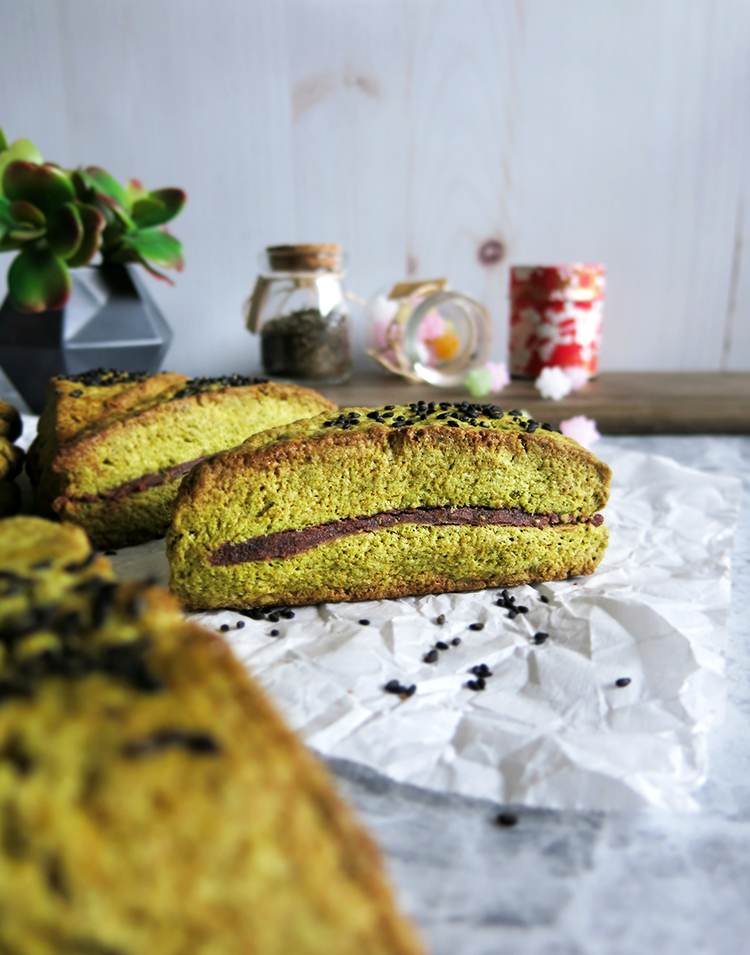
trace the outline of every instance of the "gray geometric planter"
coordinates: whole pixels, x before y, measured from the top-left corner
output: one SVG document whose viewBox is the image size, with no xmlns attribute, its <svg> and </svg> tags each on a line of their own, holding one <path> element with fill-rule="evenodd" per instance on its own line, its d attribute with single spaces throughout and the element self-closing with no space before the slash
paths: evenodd
<svg viewBox="0 0 750 955">
<path fill-rule="evenodd" d="M 136 269 L 118 265 L 103 265 L 72 270 L 72 294 L 63 309 L 34 314 L 18 313 L 6 298 L 0 310 L 0 366 L 34 413 L 40 413 L 46 401 L 46 382 L 49 377 L 62 374 L 76 374 L 100 367 L 134 372 L 159 370 L 172 339 L 172 332 L 139 276 Z"/>
</svg>

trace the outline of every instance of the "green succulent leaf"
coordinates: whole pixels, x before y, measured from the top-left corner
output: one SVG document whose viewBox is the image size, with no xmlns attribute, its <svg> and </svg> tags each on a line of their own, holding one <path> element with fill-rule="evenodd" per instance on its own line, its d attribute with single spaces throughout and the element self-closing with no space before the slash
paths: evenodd
<svg viewBox="0 0 750 955">
<path fill-rule="evenodd" d="M 171 268 L 181 271 L 184 266 L 181 243 L 173 236 L 160 228 L 149 228 L 126 234 L 123 238 L 123 243 L 138 252 L 140 256 L 164 267 Z"/>
<path fill-rule="evenodd" d="M 15 221 L 10 212 L 11 201 L 0 194 L 0 229 L 5 226 L 10 227 L 15 223 Z"/>
<path fill-rule="evenodd" d="M 46 224 L 46 218 L 43 212 L 31 203 L 24 200 L 16 200 L 9 203 L 8 212 L 17 223 L 29 224 L 37 228 L 43 228 Z"/>
<path fill-rule="evenodd" d="M 51 213 L 48 220 L 47 241 L 53 253 L 63 259 L 67 259 L 75 254 L 80 246 L 84 235 L 84 229 L 78 209 L 73 202 L 60 206 Z"/>
<path fill-rule="evenodd" d="M 18 160 L 10 163 L 6 168 L 2 178 L 3 191 L 6 197 L 12 200 L 25 200 L 36 206 L 47 215 L 55 208 L 75 198 L 74 188 L 67 173 L 59 168 L 48 164 L 39 165 L 26 161 Z"/>
<path fill-rule="evenodd" d="M 41 244 L 34 247 L 25 249 L 13 260 L 7 275 L 9 297 L 12 305 L 19 311 L 32 313 L 62 308 L 69 299 L 71 288 L 71 278 L 65 262 L 53 253 L 46 245 Z"/>
<path fill-rule="evenodd" d="M 134 202 L 131 210 L 132 218 L 137 227 L 141 228 L 159 225 L 167 219 L 163 219 L 165 211 L 164 204 L 156 200 L 152 200 L 147 196 Z"/>
<path fill-rule="evenodd" d="M 44 214 L 30 203 L 20 200 L 12 202 L 5 197 L 0 196 L 0 239 L 6 240 L 0 248 L 0 251 L 6 251 L 10 249 L 19 248 L 25 243 L 36 240 L 44 235 L 46 230 L 46 220 Z"/>
<path fill-rule="evenodd" d="M 83 228 L 83 235 L 82 240 L 76 252 L 66 260 L 69 268 L 73 268 L 88 264 L 99 249 L 101 242 L 101 236 L 106 222 L 100 211 L 91 205 L 81 204 L 78 209 Z"/>
<path fill-rule="evenodd" d="M 135 202 L 146 197 L 148 192 L 139 180 L 132 178 L 129 181 L 126 187 L 126 195 L 128 206 L 131 211 Z"/>
<path fill-rule="evenodd" d="M 4 150 L 8 149 L 8 143 L 2 128 L 0 128 L 0 151 L 4 151 Z"/>
<path fill-rule="evenodd" d="M 42 156 L 32 142 L 26 139 L 21 139 L 14 142 L 0 153 L 0 183 L 2 183 L 5 170 L 10 163 L 17 160 L 22 160 L 39 165 L 43 163 Z"/>
<path fill-rule="evenodd" d="M 182 209 L 187 198 L 185 192 L 179 189 L 170 188 L 153 191 L 134 203 L 132 209 L 132 218 L 139 227 L 144 228 L 162 225 L 175 217 Z"/>
<path fill-rule="evenodd" d="M 91 166 L 78 171 L 84 180 L 107 204 L 118 207 L 123 210 L 127 210 L 128 204 L 126 193 L 122 186 L 106 171 L 98 167 Z"/>
<path fill-rule="evenodd" d="M 38 228 L 25 224 L 22 224 L 9 230 L 7 234 L 9 238 L 23 245 L 36 240 L 45 236 L 46 232 L 46 228 Z"/>
</svg>

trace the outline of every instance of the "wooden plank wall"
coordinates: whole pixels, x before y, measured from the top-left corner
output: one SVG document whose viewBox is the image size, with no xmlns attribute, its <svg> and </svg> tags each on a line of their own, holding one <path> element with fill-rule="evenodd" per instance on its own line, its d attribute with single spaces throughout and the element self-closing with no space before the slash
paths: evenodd
<svg viewBox="0 0 750 955">
<path fill-rule="evenodd" d="M 185 186 L 191 199 L 174 230 L 185 242 L 187 267 L 174 290 L 155 284 L 155 292 L 177 333 L 167 364 L 193 374 L 249 370 L 257 365 L 257 345 L 242 328 L 239 306 L 254 282 L 258 251 L 269 242 L 340 240 L 349 252 L 351 288 L 365 296 L 404 276 L 441 274 L 487 302 L 496 326 L 495 356 L 505 356 L 507 263 L 589 260 L 608 263 L 609 283 L 602 365 L 606 370 L 750 369 L 750 245 L 743 240 L 750 214 L 750 3 L 741 0 L 298 0 L 0 0 L 0 120 L 10 138 L 31 136 L 47 157 L 64 164 L 99 163 L 123 178 L 136 174 L 151 186 Z M 502 249 L 502 261 L 482 265 L 482 248 Z"/>
</svg>

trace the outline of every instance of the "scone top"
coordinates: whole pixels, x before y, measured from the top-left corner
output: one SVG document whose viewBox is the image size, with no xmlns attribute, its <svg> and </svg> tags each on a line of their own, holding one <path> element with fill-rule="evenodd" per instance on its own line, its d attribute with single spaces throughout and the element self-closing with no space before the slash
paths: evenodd
<svg viewBox="0 0 750 955">
<path fill-rule="evenodd" d="M 322 427 L 337 427 L 346 430 L 372 421 L 393 428 L 429 426 L 437 425 L 455 427 L 467 426 L 504 431 L 522 431 L 530 434 L 538 430 L 562 434 L 549 423 L 540 423 L 517 410 L 506 411 L 494 404 L 479 404 L 466 401 L 452 403 L 448 402 L 419 401 L 404 405 L 386 405 L 376 408 L 355 408 L 342 411 L 338 416 L 332 417 L 322 423 Z"/>
</svg>

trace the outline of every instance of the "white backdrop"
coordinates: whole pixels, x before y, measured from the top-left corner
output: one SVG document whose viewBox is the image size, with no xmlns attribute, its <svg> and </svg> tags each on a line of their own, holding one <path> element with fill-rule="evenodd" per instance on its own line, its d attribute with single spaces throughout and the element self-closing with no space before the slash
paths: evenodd
<svg viewBox="0 0 750 955">
<path fill-rule="evenodd" d="M 239 310 L 255 279 L 258 252 L 268 243 L 340 240 L 349 254 L 349 286 L 363 296 L 406 276 L 449 275 L 453 285 L 484 299 L 496 325 L 495 357 L 505 357 L 507 263 L 601 261 L 610 269 L 602 366 L 607 369 L 750 369 L 750 249 L 743 239 L 750 206 L 750 4 L 744 0 L 313 0 L 0 0 L 0 122 L 10 139 L 29 136 L 47 158 L 65 165 L 100 164 L 122 179 L 135 175 L 151 188 L 175 184 L 188 190 L 189 203 L 172 230 L 184 241 L 187 265 L 175 288 L 151 284 L 176 334 L 166 365 L 196 375 L 256 369 L 258 345 L 243 328 Z M 500 241 L 506 254 L 500 263 L 483 266 L 478 253 L 487 240 Z"/>
</svg>

